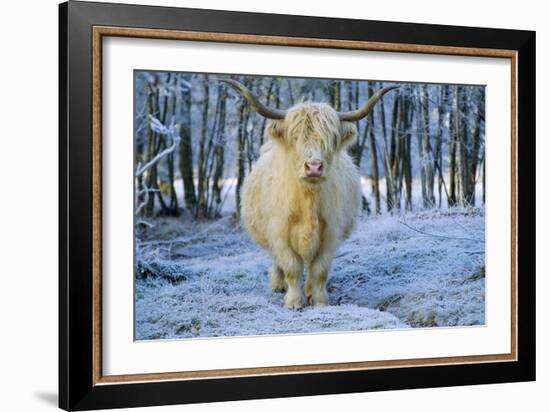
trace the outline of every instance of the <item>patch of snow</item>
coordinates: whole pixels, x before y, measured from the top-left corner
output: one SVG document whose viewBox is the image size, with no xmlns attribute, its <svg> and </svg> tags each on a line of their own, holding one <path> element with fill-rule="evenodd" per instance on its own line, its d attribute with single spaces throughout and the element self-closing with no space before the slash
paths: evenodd
<svg viewBox="0 0 550 412">
<path fill-rule="evenodd" d="M 485 324 L 484 213 L 482 209 L 457 209 L 452 210 L 419 212 L 402 215 L 362 216 L 353 236 L 342 244 L 333 263 L 328 284 L 330 306 L 292 311 L 283 307 L 283 294 L 272 292 L 269 287 L 269 271 L 271 264 L 269 255 L 252 242 L 241 226 L 228 217 L 212 222 L 194 222 L 190 220 L 170 218 L 155 219 L 155 227 L 138 244 L 136 283 L 136 339 L 171 339 L 178 338 L 331 332 L 414 327 L 463 326 Z"/>
</svg>

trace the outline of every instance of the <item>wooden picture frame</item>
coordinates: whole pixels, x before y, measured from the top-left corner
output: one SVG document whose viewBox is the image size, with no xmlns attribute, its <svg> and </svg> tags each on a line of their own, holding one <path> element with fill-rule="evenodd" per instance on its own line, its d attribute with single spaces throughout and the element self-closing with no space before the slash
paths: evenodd
<svg viewBox="0 0 550 412">
<path fill-rule="evenodd" d="M 59 67 L 60 107 L 59 180 L 60 184 L 59 313 L 59 407 L 68 410 L 80 410 L 326 394 L 535 380 L 535 38 L 535 32 L 281 15 L 79 2 L 60 4 Z M 512 103 L 510 117 L 512 136 L 511 177 L 512 186 L 511 303 L 511 353 L 505 354 L 320 364 L 106 376 L 102 372 L 102 178 L 102 92 L 102 40 L 105 36 L 288 46 L 499 58 L 511 60 Z"/>
</svg>

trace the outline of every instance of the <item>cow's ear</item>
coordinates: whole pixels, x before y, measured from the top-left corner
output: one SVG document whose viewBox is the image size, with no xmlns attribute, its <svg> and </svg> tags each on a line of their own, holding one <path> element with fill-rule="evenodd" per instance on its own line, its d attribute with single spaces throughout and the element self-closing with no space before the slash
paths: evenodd
<svg viewBox="0 0 550 412">
<path fill-rule="evenodd" d="M 357 135 L 357 129 L 355 124 L 350 122 L 345 122 L 341 122 L 341 131 L 342 129 L 341 135 L 339 149 L 345 149 L 354 142 Z"/>
<path fill-rule="evenodd" d="M 274 140 L 278 140 L 282 141 L 284 137 L 284 128 L 283 121 L 281 120 L 272 120 L 268 127 L 269 134 Z"/>
</svg>

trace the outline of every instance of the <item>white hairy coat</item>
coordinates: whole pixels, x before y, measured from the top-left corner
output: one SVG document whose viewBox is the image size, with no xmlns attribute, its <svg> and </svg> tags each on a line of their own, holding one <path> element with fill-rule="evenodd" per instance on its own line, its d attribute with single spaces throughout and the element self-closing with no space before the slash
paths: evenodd
<svg viewBox="0 0 550 412">
<path fill-rule="evenodd" d="M 327 104 L 305 102 L 288 109 L 284 120 L 273 120 L 266 130 L 270 139 L 261 147 L 260 156 L 245 180 L 242 189 L 241 214 L 244 224 L 256 242 L 271 253 L 273 260 L 271 276 L 271 287 L 278 291 L 286 290 L 285 304 L 288 308 L 297 309 L 303 306 L 306 298 L 313 306 L 329 304 L 326 285 L 332 260 L 340 242 L 348 237 L 355 225 L 361 203 L 360 176 L 346 149 L 355 140 L 357 129 L 353 123 L 340 121 L 337 112 Z M 304 164 L 312 159 L 323 162 L 323 178 L 308 178 L 304 171 Z M 305 267 L 307 274 L 303 293 L 301 289 L 301 277 Z"/>
</svg>

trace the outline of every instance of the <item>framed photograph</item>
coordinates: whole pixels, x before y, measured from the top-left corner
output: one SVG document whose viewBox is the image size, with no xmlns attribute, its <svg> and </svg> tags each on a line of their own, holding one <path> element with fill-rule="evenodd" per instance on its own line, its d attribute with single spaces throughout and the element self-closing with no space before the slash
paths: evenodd
<svg viewBox="0 0 550 412">
<path fill-rule="evenodd" d="M 81 410 L 535 380 L 535 32 L 525 31 L 81 2 L 60 4 L 60 151 L 59 400 L 61 409 Z"/>
</svg>

